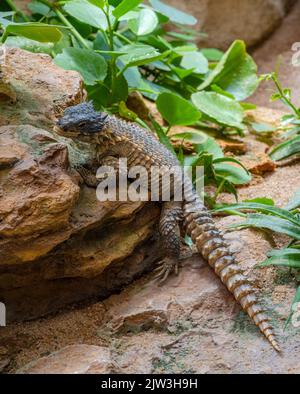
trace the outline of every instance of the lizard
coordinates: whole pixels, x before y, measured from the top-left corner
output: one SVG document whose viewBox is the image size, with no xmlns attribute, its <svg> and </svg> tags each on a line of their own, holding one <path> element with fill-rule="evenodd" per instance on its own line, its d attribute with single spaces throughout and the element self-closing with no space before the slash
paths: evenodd
<svg viewBox="0 0 300 394">
<path fill-rule="evenodd" d="M 162 205 L 161 215 L 159 223 L 159 231 L 165 256 L 160 267 L 159 275 L 163 282 L 173 271 L 178 272 L 178 262 L 180 258 L 182 239 L 180 229 L 184 229 L 185 233 L 190 237 L 199 252 L 248 315 L 264 335 L 276 351 L 280 351 L 270 319 L 265 310 L 259 303 L 255 293 L 255 289 L 232 253 L 222 231 L 218 229 L 209 210 L 205 206 L 202 200 L 195 190 L 192 181 L 189 177 L 183 177 L 183 169 L 174 174 L 173 183 L 183 182 L 185 191 L 182 202 L 173 200 L 167 201 L 160 201 Z M 54 128 L 58 135 L 92 144 L 96 149 L 96 160 L 98 165 L 109 165 L 118 170 L 118 158 L 127 158 L 128 168 L 138 165 L 142 165 L 149 171 L 153 165 L 159 163 L 164 168 L 171 170 L 175 167 L 182 168 L 176 156 L 156 138 L 152 132 L 133 123 L 102 112 L 95 111 L 92 102 L 87 102 L 66 108 L 63 115 L 59 120 Z"/>
</svg>

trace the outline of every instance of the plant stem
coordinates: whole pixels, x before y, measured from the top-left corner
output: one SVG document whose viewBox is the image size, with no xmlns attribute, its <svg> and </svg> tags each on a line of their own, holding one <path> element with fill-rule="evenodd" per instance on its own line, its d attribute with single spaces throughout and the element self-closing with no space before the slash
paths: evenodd
<svg viewBox="0 0 300 394">
<path fill-rule="evenodd" d="M 226 179 L 223 179 L 219 185 L 215 193 L 213 199 L 215 205 L 217 198 L 221 192 L 223 188 L 226 181 Z"/>
<path fill-rule="evenodd" d="M 296 116 L 299 117 L 299 112 L 295 106 L 293 104 L 285 95 L 281 85 L 276 76 L 273 73 L 272 78 L 272 79 L 277 89 L 281 96 L 281 100 L 288 106 L 292 109 Z"/>
<path fill-rule="evenodd" d="M 56 9 L 54 9 L 54 10 L 61 22 L 65 24 L 65 26 L 69 27 L 71 32 L 74 36 L 81 44 L 84 48 L 89 49 L 89 47 L 85 40 L 80 34 L 74 27 L 67 19 L 62 13 L 60 10 Z"/>
<path fill-rule="evenodd" d="M 107 21 L 108 28 L 109 34 L 109 42 L 110 50 L 114 52 L 114 40 L 113 42 L 114 36 L 114 30 L 111 23 L 109 13 L 109 4 L 107 3 L 106 11 L 104 11 Z M 111 90 L 112 94 L 114 94 L 115 88 L 116 79 L 118 76 L 116 70 L 116 59 L 113 55 L 110 62 L 111 68 Z"/>
<path fill-rule="evenodd" d="M 128 44 L 132 44 L 132 41 L 131 41 L 126 37 L 119 33 L 115 31 L 114 34 L 116 36 Z"/>
<path fill-rule="evenodd" d="M 168 125 L 167 129 L 165 133 L 167 135 L 168 135 L 171 129 L 172 125 Z"/>
<path fill-rule="evenodd" d="M 68 27 L 73 35 L 80 43 L 84 48 L 89 49 L 89 47 L 85 40 L 80 34 L 57 7 L 58 6 L 51 3 L 47 0 L 41 0 L 39 1 L 46 5 L 50 8 L 55 12 L 57 16 L 64 25 Z"/>
<path fill-rule="evenodd" d="M 19 9 L 17 7 L 14 3 L 13 0 L 6 0 L 6 2 L 14 12 L 20 16 L 27 22 L 31 21 L 30 20 L 27 16 L 28 15 L 26 15 Z"/>
<path fill-rule="evenodd" d="M 1 37 L 0 41 L 3 45 L 4 44 L 8 36 L 7 31 L 6 33 L 6 29 Z"/>
</svg>

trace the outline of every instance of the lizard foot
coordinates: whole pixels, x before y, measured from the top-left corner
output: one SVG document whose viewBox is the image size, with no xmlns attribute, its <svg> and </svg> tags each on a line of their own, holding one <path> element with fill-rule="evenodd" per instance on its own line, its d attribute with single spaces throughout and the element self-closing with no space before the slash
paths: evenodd
<svg viewBox="0 0 300 394">
<path fill-rule="evenodd" d="M 159 285 L 160 285 L 164 284 L 167 279 L 172 272 L 174 271 L 176 275 L 178 275 L 179 269 L 179 260 L 177 259 L 167 257 L 161 261 L 159 265 L 154 271 L 156 274 L 154 278 L 156 280 L 157 280 Z"/>
</svg>

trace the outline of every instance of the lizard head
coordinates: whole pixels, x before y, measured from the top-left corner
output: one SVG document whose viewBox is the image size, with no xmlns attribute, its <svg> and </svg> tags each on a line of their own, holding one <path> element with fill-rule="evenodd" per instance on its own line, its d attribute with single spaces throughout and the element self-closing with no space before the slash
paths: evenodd
<svg viewBox="0 0 300 394">
<path fill-rule="evenodd" d="M 55 130 L 61 136 L 79 139 L 85 141 L 85 140 L 90 141 L 91 137 L 97 133 L 101 132 L 108 114 L 95 111 L 92 102 L 88 102 L 69 107 L 65 111 L 63 116 L 58 120 Z"/>
</svg>

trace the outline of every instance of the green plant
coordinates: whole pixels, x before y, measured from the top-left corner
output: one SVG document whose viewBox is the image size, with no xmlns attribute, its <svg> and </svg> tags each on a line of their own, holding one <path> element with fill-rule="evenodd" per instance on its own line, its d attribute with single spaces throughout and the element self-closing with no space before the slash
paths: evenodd
<svg viewBox="0 0 300 394">
<path fill-rule="evenodd" d="M 283 88 L 279 80 L 276 72 L 275 72 L 261 76 L 263 80 L 272 80 L 276 88 L 276 92 L 271 96 L 271 101 L 279 100 L 283 103 L 290 109 L 291 113 L 283 116 L 281 120 L 281 128 L 284 132 L 281 136 L 284 141 L 272 149 L 270 153 L 270 157 L 275 161 L 279 161 L 290 157 L 296 155 L 300 153 L 300 108 L 296 108 L 291 99 L 291 90 L 287 88 Z"/>
<path fill-rule="evenodd" d="M 265 261 L 258 265 L 258 267 L 274 266 L 281 267 L 288 267 L 295 279 L 296 283 L 300 284 L 300 213 L 299 209 L 300 205 L 300 188 L 285 208 L 276 207 L 272 199 L 264 198 L 260 198 L 253 200 L 245 201 L 238 204 L 226 205 L 216 208 L 213 212 L 223 212 L 241 216 L 245 218 L 243 222 L 236 224 L 230 227 L 239 229 L 252 227 L 276 232 L 288 235 L 292 239 L 287 247 L 279 250 L 275 249 L 270 251 Z M 300 301 L 300 286 L 299 286 L 292 306 Z M 291 315 L 286 323 L 289 323 Z"/>
<path fill-rule="evenodd" d="M 224 134 L 238 133 L 242 135 L 245 128 L 245 110 L 250 106 L 242 102 L 252 94 L 258 85 L 257 66 L 246 51 L 245 42 L 236 40 L 225 53 L 211 48 L 199 49 L 194 42 L 201 34 L 190 28 L 198 22 L 194 17 L 167 5 L 159 0 L 149 0 L 146 5 L 140 0 L 67 0 L 63 1 L 33 0 L 28 6 L 32 14 L 28 16 L 18 10 L 12 0 L 6 0 L 0 13 L 0 24 L 2 31 L 1 42 L 9 46 L 17 46 L 31 51 L 48 53 L 54 58 L 54 62 L 61 67 L 77 71 L 82 75 L 88 95 L 98 109 L 113 113 L 140 123 L 144 127 L 148 127 L 133 111 L 127 108 L 126 102 L 130 92 L 137 91 L 147 98 L 156 102 L 157 108 L 168 125 L 167 129 L 151 122 L 162 142 L 175 152 L 171 145 L 168 134 L 172 126 L 193 126 L 196 132 L 202 133 L 202 142 L 206 139 L 206 146 L 211 148 L 214 144 L 214 152 L 199 150 L 199 143 L 195 144 L 196 156 L 184 158 L 194 165 L 203 164 L 208 173 L 205 177 L 206 183 L 213 183 L 217 188 L 216 194 L 212 199 L 212 203 L 223 189 L 234 193 L 234 185 L 247 182 L 251 178 L 245 169 L 230 164 L 240 164 L 233 159 L 225 158 L 221 150 L 206 133 L 212 129 Z M 182 162 L 183 151 L 176 151 Z M 176 29 L 171 31 L 170 24 Z"/>
</svg>

